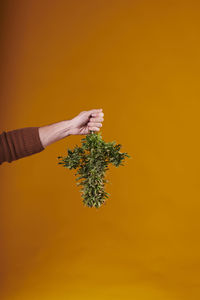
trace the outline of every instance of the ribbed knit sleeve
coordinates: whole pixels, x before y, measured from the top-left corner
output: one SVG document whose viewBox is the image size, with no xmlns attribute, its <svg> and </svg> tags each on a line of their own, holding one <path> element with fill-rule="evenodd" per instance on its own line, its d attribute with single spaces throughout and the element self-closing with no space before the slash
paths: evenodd
<svg viewBox="0 0 200 300">
<path fill-rule="evenodd" d="M 45 149 L 42 144 L 39 135 L 39 127 L 25 127 L 27 128 L 23 128 L 10 131 L 7 132 L 3 131 L 0 135 L 0 165 L 4 162 L 8 162 L 10 163 L 15 160 L 40 152 Z"/>
</svg>

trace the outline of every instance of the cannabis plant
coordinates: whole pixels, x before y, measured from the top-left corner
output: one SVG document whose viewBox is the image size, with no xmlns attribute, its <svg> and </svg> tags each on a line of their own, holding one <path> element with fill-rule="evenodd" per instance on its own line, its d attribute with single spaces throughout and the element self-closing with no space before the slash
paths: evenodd
<svg viewBox="0 0 200 300">
<path fill-rule="evenodd" d="M 125 157 L 130 157 L 126 152 L 122 153 L 120 150 L 122 145 L 115 142 L 115 141 L 106 143 L 102 138 L 101 133 L 95 133 L 94 131 L 90 131 L 90 132 L 86 137 L 82 139 L 82 147 L 75 146 L 73 150 L 68 149 L 68 154 L 66 157 L 58 156 L 59 161 L 58 163 L 69 169 L 77 169 L 75 176 L 79 176 L 75 180 L 80 182 L 75 184 L 82 186 L 81 191 L 82 196 L 84 205 L 90 207 L 94 207 L 99 208 L 103 204 L 110 194 L 104 190 L 105 183 L 109 182 L 105 178 L 105 172 L 109 169 L 108 166 L 110 163 L 117 167 L 123 164 Z"/>
</svg>

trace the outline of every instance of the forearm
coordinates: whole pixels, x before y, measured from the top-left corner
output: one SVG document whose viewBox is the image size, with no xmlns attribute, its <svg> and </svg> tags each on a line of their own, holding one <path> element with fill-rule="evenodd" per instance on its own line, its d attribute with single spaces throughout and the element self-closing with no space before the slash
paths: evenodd
<svg viewBox="0 0 200 300">
<path fill-rule="evenodd" d="M 48 125 L 40 127 L 39 130 L 39 136 L 42 144 L 44 148 L 51 144 L 64 138 L 72 134 L 72 130 L 71 120 L 64 120 L 66 121 L 62 121 Z"/>
</svg>

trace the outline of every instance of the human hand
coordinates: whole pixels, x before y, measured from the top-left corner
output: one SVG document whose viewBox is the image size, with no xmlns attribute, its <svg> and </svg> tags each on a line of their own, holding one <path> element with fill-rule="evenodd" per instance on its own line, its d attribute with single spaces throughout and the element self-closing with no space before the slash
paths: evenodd
<svg viewBox="0 0 200 300">
<path fill-rule="evenodd" d="M 102 126 L 102 122 L 104 121 L 104 114 L 102 111 L 102 109 L 92 109 L 94 110 L 84 111 L 83 111 L 77 115 L 77 116 L 70 120 L 71 125 L 70 134 L 75 135 L 86 135 L 90 133 L 90 131 L 99 131 Z"/>
<path fill-rule="evenodd" d="M 103 119 L 104 114 L 101 109 L 94 109 L 87 111 L 83 111 L 77 115 L 77 116 L 70 120 L 66 120 L 51 124 L 45 126 L 39 127 L 39 137 L 44 148 L 51 144 L 64 138 L 70 135 L 86 135 L 90 133 L 90 131 L 99 131 L 102 126 L 102 122 L 104 121 L 104 117 Z"/>
</svg>

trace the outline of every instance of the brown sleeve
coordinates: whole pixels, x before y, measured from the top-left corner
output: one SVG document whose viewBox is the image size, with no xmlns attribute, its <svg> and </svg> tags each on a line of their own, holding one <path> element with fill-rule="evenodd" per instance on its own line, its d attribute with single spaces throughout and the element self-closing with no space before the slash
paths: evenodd
<svg viewBox="0 0 200 300">
<path fill-rule="evenodd" d="M 4 162 L 8 162 L 10 163 L 15 160 L 40 152 L 45 149 L 42 144 L 39 135 L 39 127 L 25 127 L 27 128 L 23 128 L 10 131 L 7 132 L 3 131 L 0 135 L 0 165 Z"/>
</svg>

